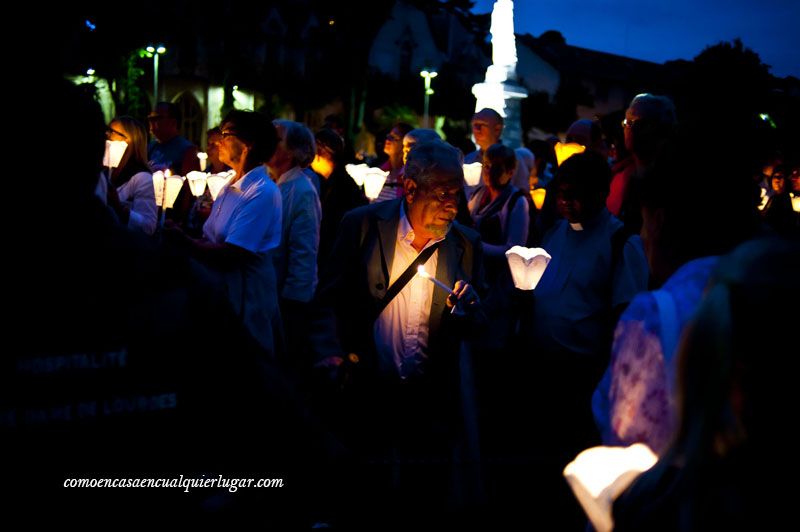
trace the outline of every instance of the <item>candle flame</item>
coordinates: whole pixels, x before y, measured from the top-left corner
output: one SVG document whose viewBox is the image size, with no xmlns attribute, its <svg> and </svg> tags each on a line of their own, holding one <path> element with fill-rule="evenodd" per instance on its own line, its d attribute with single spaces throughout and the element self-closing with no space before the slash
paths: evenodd
<svg viewBox="0 0 800 532">
<path fill-rule="evenodd" d="M 170 169 L 168 169 L 164 172 L 164 176 L 166 177 L 170 177 L 172 174 Z"/>
<path fill-rule="evenodd" d="M 428 277 L 428 275 L 426 271 L 425 270 L 424 265 L 419 265 L 417 269 L 417 273 L 422 277 Z"/>
</svg>

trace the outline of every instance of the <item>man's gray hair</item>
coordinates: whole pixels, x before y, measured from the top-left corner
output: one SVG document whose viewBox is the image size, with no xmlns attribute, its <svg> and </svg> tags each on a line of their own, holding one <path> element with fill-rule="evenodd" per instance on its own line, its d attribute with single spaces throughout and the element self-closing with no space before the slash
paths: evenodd
<svg viewBox="0 0 800 532">
<path fill-rule="evenodd" d="M 305 125 L 292 121 L 279 119 L 273 121 L 273 124 L 283 130 L 282 138 L 285 142 L 286 147 L 296 165 L 304 168 L 311 164 L 316 154 L 316 146 L 314 136 L 310 130 Z"/>
<path fill-rule="evenodd" d="M 413 139 L 415 143 L 429 142 L 430 141 L 441 140 L 440 136 L 435 130 L 424 128 L 417 128 L 408 132 L 405 136 L 410 139 Z"/>
<path fill-rule="evenodd" d="M 463 156 L 460 150 L 440 140 L 421 142 L 414 144 L 409 152 L 405 167 L 404 178 L 410 179 L 422 187 L 430 187 L 435 175 L 440 174 L 446 174 L 457 178 L 463 184 Z"/>
<path fill-rule="evenodd" d="M 642 93 L 634 97 L 629 106 L 630 109 L 636 106 L 636 113 L 642 118 L 654 121 L 661 124 L 671 126 L 677 124 L 676 112 L 674 104 L 668 97 L 646 93 Z"/>
</svg>

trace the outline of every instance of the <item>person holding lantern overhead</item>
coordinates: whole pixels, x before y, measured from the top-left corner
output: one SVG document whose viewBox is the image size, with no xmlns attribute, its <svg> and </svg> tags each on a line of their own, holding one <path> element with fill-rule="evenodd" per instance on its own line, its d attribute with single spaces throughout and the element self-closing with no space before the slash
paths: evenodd
<svg viewBox="0 0 800 532">
<path fill-rule="evenodd" d="M 109 178 L 112 186 L 108 187 L 107 203 L 119 218 L 121 223 L 150 235 L 154 234 L 157 224 L 158 208 L 156 204 L 151 171 L 147 163 L 147 133 L 143 124 L 130 116 L 120 116 L 111 121 L 107 129 L 106 136 L 109 141 L 125 141 L 128 145 L 117 167 L 113 169 Z"/>
<path fill-rule="evenodd" d="M 222 275 L 223 283 L 231 303 L 247 329 L 267 352 L 274 356 L 276 349 L 276 337 L 280 335 L 281 327 L 277 299 L 277 284 L 271 253 L 280 244 L 282 211 L 280 192 L 267 173 L 266 164 L 276 150 L 278 136 L 275 128 L 267 117 L 257 112 L 234 110 L 226 116 L 220 127 L 222 139 L 218 144 L 220 160 L 236 172 L 235 176 L 225 185 L 212 205 L 211 213 L 203 227 L 203 239 L 193 239 L 174 226 L 166 232 L 173 240 L 186 246 L 192 255 Z"/>
</svg>

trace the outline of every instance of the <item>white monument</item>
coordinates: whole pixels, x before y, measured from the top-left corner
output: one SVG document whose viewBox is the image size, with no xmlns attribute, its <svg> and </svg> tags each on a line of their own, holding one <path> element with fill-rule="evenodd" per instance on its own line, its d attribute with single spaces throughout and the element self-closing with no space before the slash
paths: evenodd
<svg viewBox="0 0 800 532">
<path fill-rule="evenodd" d="M 515 148 L 522 145 L 520 101 L 528 96 L 527 90 L 517 82 L 516 71 L 517 58 L 513 18 L 513 0 L 497 0 L 494 5 L 491 18 L 492 54 L 493 64 L 488 67 L 486 74 L 485 81 L 474 85 L 472 91 L 476 98 L 476 111 L 485 108 L 493 109 L 503 116 L 505 125 L 502 136 L 503 143 L 510 147 Z"/>
</svg>

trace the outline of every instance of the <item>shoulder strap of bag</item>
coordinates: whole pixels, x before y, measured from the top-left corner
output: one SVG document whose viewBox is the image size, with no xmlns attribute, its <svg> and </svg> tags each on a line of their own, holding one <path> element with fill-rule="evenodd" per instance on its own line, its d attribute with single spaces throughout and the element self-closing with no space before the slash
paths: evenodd
<svg viewBox="0 0 800 532">
<path fill-rule="evenodd" d="M 665 290 L 662 289 L 651 292 L 654 297 L 658 309 L 660 325 L 660 340 L 662 348 L 662 354 L 667 377 L 667 388 L 670 392 L 670 396 L 674 397 L 674 389 L 676 374 L 676 365 L 674 360 L 678 346 L 681 330 L 675 300 L 673 296 Z"/>
<path fill-rule="evenodd" d="M 403 273 L 389 288 L 383 298 L 379 303 L 376 309 L 376 319 L 386 307 L 403 288 L 417 272 L 418 265 L 424 265 L 440 245 L 438 242 L 423 250 L 411 264 L 407 268 Z"/>
</svg>

